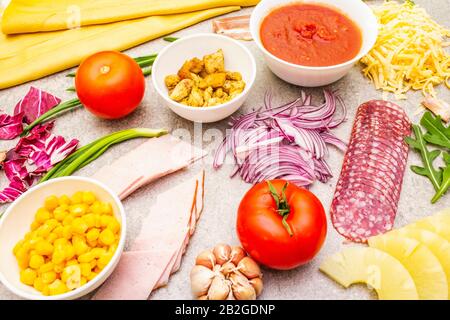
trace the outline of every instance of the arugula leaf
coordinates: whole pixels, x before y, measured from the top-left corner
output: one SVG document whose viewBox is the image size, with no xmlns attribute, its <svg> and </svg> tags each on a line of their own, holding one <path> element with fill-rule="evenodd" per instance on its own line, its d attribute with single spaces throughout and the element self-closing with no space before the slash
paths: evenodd
<svg viewBox="0 0 450 320">
<path fill-rule="evenodd" d="M 405 140 L 411 147 L 419 151 L 422 159 L 423 167 L 415 166 L 411 166 L 411 170 L 417 174 L 428 177 L 436 191 L 436 192 L 440 189 L 442 180 L 442 170 L 436 170 L 433 165 L 434 160 L 441 154 L 441 151 L 439 150 L 428 151 L 423 135 L 422 129 L 417 125 L 412 125 L 413 131 L 414 131 L 415 139 L 406 136 Z"/>
<path fill-rule="evenodd" d="M 422 118 L 420 122 L 422 126 L 426 128 L 428 132 L 424 135 L 424 139 L 428 142 L 442 147 L 450 148 L 450 127 L 445 127 L 439 115 L 434 117 L 431 112 L 426 112 Z"/>
<path fill-rule="evenodd" d="M 450 153 L 444 153 L 443 156 L 444 162 L 448 165 L 450 166 Z"/>
<path fill-rule="evenodd" d="M 437 202 L 448 190 L 450 187 L 450 163 L 447 163 L 447 166 L 444 168 L 442 178 L 442 183 L 434 196 L 431 201 L 433 203 Z"/>
</svg>

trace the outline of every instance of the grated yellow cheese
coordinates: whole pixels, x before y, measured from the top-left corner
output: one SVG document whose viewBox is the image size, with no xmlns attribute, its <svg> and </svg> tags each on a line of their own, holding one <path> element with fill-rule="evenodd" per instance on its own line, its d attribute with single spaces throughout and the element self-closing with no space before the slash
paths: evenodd
<svg viewBox="0 0 450 320">
<path fill-rule="evenodd" d="M 450 89 L 450 55 L 443 49 L 450 44 L 446 41 L 450 34 L 450 30 L 441 26 L 431 19 L 425 10 L 417 5 L 412 5 L 410 1 L 400 4 L 394 1 L 385 1 L 382 5 L 372 8 L 379 22 L 379 33 L 376 43 L 370 52 L 360 60 L 364 67 L 363 74 L 372 81 L 377 89 L 381 89 L 385 91 L 394 93 L 397 99 L 406 99 L 405 93 L 411 89 L 420 90 L 425 94 L 436 95 L 434 86 L 444 83 Z"/>
</svg>

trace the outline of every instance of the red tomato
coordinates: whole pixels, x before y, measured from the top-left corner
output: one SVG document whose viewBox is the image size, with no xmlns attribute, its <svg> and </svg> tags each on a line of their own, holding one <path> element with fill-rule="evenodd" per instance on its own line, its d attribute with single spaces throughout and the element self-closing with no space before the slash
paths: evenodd
<svg viewBox="0 0 450 320">
<path fill-rule="evenodd" d="M 111 51 L 104 51 L 92 55 L 84 60 L 78 68 L 75 79 L 76 92 L 81 103 L 92 113 L 100 118 L 111 119 L 116 119 L 121 118 L 129 114 L 137 108 L 143 98 L 145 90 L 145 81 L 143 73 L 140 67 L 133 59 L 126 55 L 119 52 Z"/>
<path fill-rule="evenodd" d="M 271 268 L 283 270 L 292 269 L 308 262 L 318 253 L 326 237 L 327 225 L 325 211 L 319 199 L 310 191 L 283 180 L 272 180 L 270 182 L 279 198 L 280 204 L 277 210 L 277 204 L 271 192 L 267 181 L 256 184 L 246 193 L 239 206 L 237 221 L 237 233 L 243 247 L 256 261 Z M 283 223 L 283 217 L 281 213 L 285 215 L 287 225 Z M 282 191 L 285 186 L 285 199 Z"/>
</svg>

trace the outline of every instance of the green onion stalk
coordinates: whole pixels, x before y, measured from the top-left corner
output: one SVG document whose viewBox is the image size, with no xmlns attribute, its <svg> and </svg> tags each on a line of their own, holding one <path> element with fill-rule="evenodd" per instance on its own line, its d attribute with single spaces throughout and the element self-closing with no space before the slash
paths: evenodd
<svg viewBox="0 0 450 320">
<path fill-rule="evenodd" d="M 43 176 L 39 182 L 40 183 L 54 178 L 68 176 L 89 164 L 98 158 L 113 145 L 132 139 L 139 138 L 152 138 L 161 136 L 167 134 L 167 130 L 161 129 L 134 128 L 120 131 L 107 135 L 92 142 L 80 148 L 63 160 L 57 164 Z"/>
</svg>

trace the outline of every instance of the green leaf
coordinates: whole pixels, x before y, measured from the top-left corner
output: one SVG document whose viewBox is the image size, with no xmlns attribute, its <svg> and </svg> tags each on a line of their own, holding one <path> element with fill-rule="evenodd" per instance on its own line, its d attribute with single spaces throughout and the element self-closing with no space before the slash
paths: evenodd
<svg viewBox="0 0 450 320">
<path fill-rule="evenodd" d="M 172 37 L 165 37 L 162 39 L 168 42 L 174 42 L 180 38 Z"/>
<path fill-rule="evenodd" d="M 437 202 L 448 190 L 450 187 L 450 165 L 449 163 L 443 171 L 442 183 L 434 196 L 431 201 L 433 203 Z"/>
<path fill-rule="evenodd" d="M 426 128 L 428 132 L 424 135 L 424 139 L 428 142 L 440 146 L 445 147 L 450 149 L 450 127 L 445 127 L 439 115 L 434 117 L 431 112 L 426 112 L 423 116 L 420 122 L 422 126 Z"/>
<path fill-rule="evenodd" d="M 443 153 L 443 158 L 445 163 L 450 166 L 450 153 Z"/>
<path fill-rule="evenodd" d="M 426 144 L 426 142 L 423 137 L 422 129 L 417 125 L 412 126 L 414 132 L 415 138 L 407 137 L 405 140 L 411 147 L 419 151 L 422 159 L 423 167 L 415 166 L 411 167 L 412 171 L 420 175 L 428 177 L 436 191 L 438 191 L 441 185 L 442 177 L 442 173 L 440 170 L 436 170 L 433 165 L 433 161 L 439 156 L 441 152 L 440 150 L 428 151 Z"/>
</svg>

